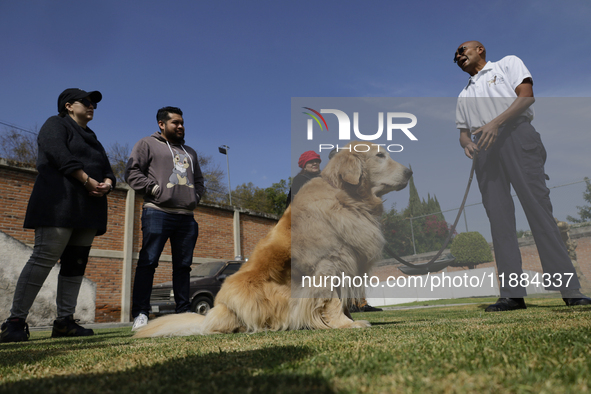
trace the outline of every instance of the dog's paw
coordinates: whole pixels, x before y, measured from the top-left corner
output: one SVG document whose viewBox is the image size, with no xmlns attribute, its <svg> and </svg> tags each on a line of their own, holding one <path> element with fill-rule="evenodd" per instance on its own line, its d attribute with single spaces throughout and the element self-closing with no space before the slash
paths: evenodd
<svg viewBox="0 0 591 394">
<path fill-rule="evenodd" d="M 371 326 L 371 325 L 368 321 L 364 320 L 356 320 L 351 323 L 351 328 L 366 328 Z"/>
</svg>

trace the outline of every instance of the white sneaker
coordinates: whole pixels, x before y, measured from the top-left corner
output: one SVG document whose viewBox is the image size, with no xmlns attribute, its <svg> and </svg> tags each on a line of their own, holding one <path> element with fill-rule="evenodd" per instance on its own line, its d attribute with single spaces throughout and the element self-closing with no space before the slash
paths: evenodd
<svg viewBox="0 0 591 394">
<path fill-rule="evenodd" d="M 140 313 L 134 320 L 133 326 L 131 331 L 136 331 L 145 326 L 148 324 L 148 316 L 142 313 Z"/>
</svg>

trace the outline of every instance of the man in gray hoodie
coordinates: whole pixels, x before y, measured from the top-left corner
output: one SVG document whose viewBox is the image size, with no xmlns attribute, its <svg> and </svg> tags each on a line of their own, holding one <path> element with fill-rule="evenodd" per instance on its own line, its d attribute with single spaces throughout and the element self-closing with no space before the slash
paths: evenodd
<svg viewBox="0 0 591 394">
<path fill-rule="evenodd" d="M 132 315 L 134 319 L 133 331 L 147 324 L 150 307 L 150 300 L 155 270 L 166 242 L 170 239 L 173 269 L 173 289 L 176 306 L 176 314 L 190 311 L 189 294 L 189 283 L 193 253 L 198 236 L 198 225 L 193 216 L 193 212 L 205 190 L 203 176 L 199 166 L 196 151 L 184 144 L 185 131 L 182 111 L 175 107 L 165 107 L 158 110 L 157 119 L 160 131 L 142 139 L 134 147 L 126 167 L 125 178 L 131 188 L 144 194 L 142 221 L 143 240 L 136 271 L 133 292 Z"/>
</svg>

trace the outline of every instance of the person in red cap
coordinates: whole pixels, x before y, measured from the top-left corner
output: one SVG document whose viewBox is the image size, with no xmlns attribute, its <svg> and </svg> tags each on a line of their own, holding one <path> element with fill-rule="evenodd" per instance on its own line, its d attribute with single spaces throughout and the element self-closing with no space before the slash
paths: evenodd
<svg viewBox="0 0 591 394">
<path fill-rule="evenodd" d="M 317 152 L 310 150 L 302 153 L 298 161 L 298 166 L 303 169 L 293 178 L 290 191 L 288 195 L 286 206 L 289 206 L 293 198 L 308 181 L 316 177 L 320 176 L 320 167 L 321 159 Z"/>
</svg>

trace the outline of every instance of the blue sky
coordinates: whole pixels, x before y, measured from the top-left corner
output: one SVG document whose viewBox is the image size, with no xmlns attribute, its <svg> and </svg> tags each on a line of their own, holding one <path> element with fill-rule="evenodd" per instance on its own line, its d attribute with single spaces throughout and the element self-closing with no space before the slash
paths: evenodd
<svg viewBox="0 0 591 394">
<path fill-rule="evenodd" d="M 591 97 L 591 75 L 588 71 L 591 42 L 591 3 L 587 1 L 453 1 L 217 1 L 25 1 L 0 2 L 0 50 L 3 55 L 0 76 L 0 120 L 28 129 L 38 128 L 55 112 L 58 93 L 69 87 L 101 91 L 104 97 L 90 125 L 106 148 L 114 142 L 131 144 L 157 130 L 155 115 L 158 108 L 170 104 L 184 109 L 188 144 L 204 154 L 213 156 L 225 170 L 225 157 L 217 152 L 218 145 L 229 144 L 232 187 L 249 181 L 262 188 L 290 175 L 291 97 L 456 97 L 468 78 L 452 61 L 453 52 L 462 41 L 477 39 L 485 44 L 489 61 L 511 54 L 520 56 L 533 74 L 536 97 Z M 394 159 L 412 165 L 420 195 L 436 194 L 444 210 L 459 205 L 467 176 L 468 159 L 464 160 L 453 121 L 438 130 L 426 131 L 411 155 Z M 587 133 L 548 130 L 543 136 L 549 155 L 547 170 L 551 177 L 550 187 L 578 180 L 589 173 L 589 160 L 581 144 L 590 142 Z M 582 188 L 574 186 L 568 194 L 569 214 L 575 214 L 574 205 L 582 205 Z M 404 191 L 387 198 L 403 209 L 409 195 Z M 480 199 L 475 187 L 469 199 L 476 204 Z"/>
</svg>

